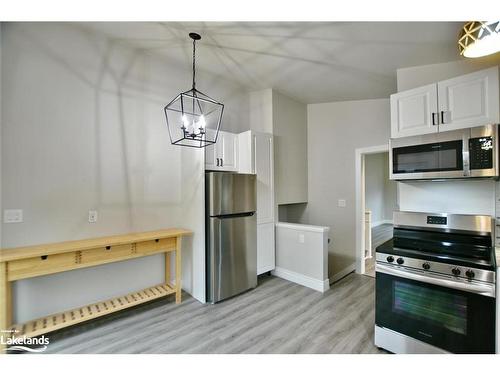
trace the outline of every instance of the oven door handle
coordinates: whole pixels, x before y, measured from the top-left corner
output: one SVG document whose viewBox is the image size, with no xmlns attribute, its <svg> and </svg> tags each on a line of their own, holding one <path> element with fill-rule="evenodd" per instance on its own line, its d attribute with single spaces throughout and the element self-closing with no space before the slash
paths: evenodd
<svg viewBox="0 0 500 375">
<path fill-rule="evenodd" d="M 465 282 L 451 280 L 437 275 L 432 277 L 422 274 L 406 270 L 397 269 L 391 266 L 387 266 L 380 264 L 376 264 L 376 271 L 390 275 L 422 282 L 453 289 L 459 290 L 491 297 L 495 297 L 495 285 L 487 285 L 470 282 L 465 283 Z"/>
</svg>

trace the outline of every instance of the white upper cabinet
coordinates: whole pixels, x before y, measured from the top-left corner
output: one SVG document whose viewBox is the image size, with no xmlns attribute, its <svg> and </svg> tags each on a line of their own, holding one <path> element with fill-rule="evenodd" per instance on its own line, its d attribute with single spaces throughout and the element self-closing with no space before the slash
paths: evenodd
<svg viewBox="0 0 500 375">
<path fill-rule="evenodd" d="M 500 104 L 499 95 L 499 80 L 498 67 L 494 67 L 447 80 L 391 95 L 391 137 L 395 138 L 432 133 L 478 126 L 500 122 L 499 108 Z"/>
<path fill-rule="evenodd" d="M 499 86 L 498 67 L 495 67 L 439 82 L 437 85 L 438 89 L 438 96 L 440 121 L 439 130 L 444 131 L 484 125 L 500 122 L 499 113 Z"/>
<path fill-rule="evenodd" d="M 437 89 L 436 84 L 429 85 L 391 95 L 391 134 L 392 138 L 434 133 L 438 131 L 437 122 Z"/>
<path fill-rule="evenodd" d="M 237 171 L 238 167 L 238 138 L 236 134 L 220 131 L 215 145 L 207 146 L 205 149 L 205 170 L 231 171 Z"/>
</svg>

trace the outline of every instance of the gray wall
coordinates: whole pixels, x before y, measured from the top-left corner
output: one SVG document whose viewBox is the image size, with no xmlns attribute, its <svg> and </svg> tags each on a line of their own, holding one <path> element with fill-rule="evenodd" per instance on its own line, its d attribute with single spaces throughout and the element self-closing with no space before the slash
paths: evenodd
<svg viewBox="0 0 500 375">
<path fill-rule="evenodd" d="M 273 90 L 273 130 L 275 150 L 275 190 L 276 204 L 280 205 L 306 202 L 307 198 L 308 184 L 307 173 L 307 106 L 280 93 Z"/>
<path fill-rule="evenodd" d="M 495 215 L 495 183 L 491 180 L 460 180 L 458 181 L 436 182 L 404 182 L 398 183 L 400 209 L 426 212 L 439 212 Z M 397 72 L 398 90 L 402 91 L 468 73 L 500 64 L 499 54 L 479 59 L 468 59 L 440 64 L 436 64 L 399 69 Z"/>
<path fill-rule="evenodd" d="M 165 58 L 159 58 L 149 51 L 129 48 L 125 42 L 112 40 L 85 30 L 84 24 L 32 23 L 11 23 L 2 25 L 2 162 L 2 201 L 5 208 L 23 208 L 25 221 L 20 224 L 3 224 L 2 247 L 11 247 L 171 227 L 184 227 L 194 231 L 194 237 L 186 241 L 183 258 L 183 288 L 200 300 L 204 301 L 204 151 L 170 145 L 162 107 L 181 90 L 190 88 L 190 65 L 178 64 Z M 24 320 L 104 299 L 162 282 L 164 275 L 162 256 L 153 256 L 140 259 L 17 282 L 14 289 L 15 320 Z M 209 76 L 200 71 L 197 84 L 225 104 L 224 124 L 239 124 L 248 128 L 248 95 L 244 89 L 220 77 Z M 87 219 L 88 209 L 98 209 L 99 221 L 90 225 Z M 171 53 L 185 53 L 181 48 Z"/>
<path fill-rule="evenodd" d="M 372 225 L 381 224 L 382 221 L 392 220 L 393 212 L 397 206 L 397 186 L 396 182 L 389 179 L 389 167 L 388 152 L 372 154 L 365 155 L 365 208 L 372 211 Z"/>
<path fill-rule="evenodd" d="M 351 101 L 308 105 L 308 203 L 305 208 L 299 205 L 295 207 L 288 207 L 288 216 L 295 218 L 301 223 L 330 227 L 329 262 L 329 278 L 351 266 L 353 270 L 356 258 L 355 245 L 355 148 L 366 147 L 387 144 L 390 134 L 390 115 L 388 98 L 375 100 Z M 348 207 L 342 208 L 337 206 L 338 199 L 345 199 Z"/>
<path fill-rule="evenodd" d="M 385 175 L 384 181 L 385 181 L 384 191 L 385 207 L 385 212 L 384 214 L 385 220 L 393 221 L 393 213 L 395 210 L 399 210 L 398 186 L 396 181 L 390 180 L 389 171 L 389 153 L 384 153 L 384 166 L 383 170 Z"/>
</svg>

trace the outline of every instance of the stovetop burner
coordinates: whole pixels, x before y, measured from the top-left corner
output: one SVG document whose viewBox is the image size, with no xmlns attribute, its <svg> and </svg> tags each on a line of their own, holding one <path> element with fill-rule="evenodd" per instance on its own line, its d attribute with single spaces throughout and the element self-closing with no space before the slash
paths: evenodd
<svg viewBox="0 0 500 375">
<path fill-rule="evenodd" d="M 454 265 L 458 265 L 466 267 L 472 267 L 481 269 L 494 271 L 496 266 L 495 261 L 494 252 L 490 248 L 487 258 L 478 258 L 463 256 L 457 256 L 449 253 L 426 251 L 404 248 L 394 246 L 394 239 L 392 239 L 375 248 L 377 253 L 392 254 L 390 255 L 414 258 L 423 260 L 434 261 Z"/>
<path fill-rule="evenodd" d="M 494 226 L 491 216 L 477 215 L 438 214 L 396 211 L 394 215 L 394 230 L 392 239 L 377 247 L 376 252 L 391 255 L 395 257 L 409 258 L 418 260 L 491 271 L 495 271 L 494 236 L 493 230 Z"/>
</svg>

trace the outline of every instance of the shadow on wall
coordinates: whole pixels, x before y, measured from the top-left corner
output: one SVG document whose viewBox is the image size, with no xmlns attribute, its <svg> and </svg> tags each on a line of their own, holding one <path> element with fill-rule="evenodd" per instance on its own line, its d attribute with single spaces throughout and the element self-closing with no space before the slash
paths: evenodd
<svg viewBox="0 0 500 375">
<path fill-rule="evenodd" d="M 164 216 L 183 217 L 179 209 L 186 195 L 192 195 L 186 184 L 181 184 L 182 163 L 181 150 L 170 145 L 162 108 L 167 101 L 190 83 L 190 68 L 173 59 L 153 57 L 147 49 L 130 48 L 125 40 L 108 38 L 85 29 L 84 24 L 9 24 L 5 29 L 8 52 L 15 51 L 15 55 L 7 60 L 4 70 L 15 69 L 17 74 L 6 80 L 6 90 L 13 86 L 21 87 L 10 101 L 14 105 L 24 96 L 31 104 L 31 112 L 23 116 L 12 111 L 5 113 L 6 122 L 22 124 L 22 129 L 10 137 L 20 146 L 31 142 L 21 140 L 21 132 L 40 137 L 29 156 L 37 160 L 39 174 L 34 176 L 35 183 L 54 195 L 49 200 L 65 200 L 69 206 L 78 206 L 75 197 L 85 200 L 85 210 L 78 209 L 82 220 L 76 223 L 71 232 L 71 236 L 78 236 L 86 218 L 81 214 L 90 208 L 99 210 L 102 232 L 136 230 L 167 225 Z M 220 88 L 213 96 L 238 98 L 239 88 L 219 83 Z M 115 227 L 103 228 L 105 217 L 112 215 Z M 47 195 L 28 192 L 36 200 L 47 200 Z M 15 189 L 6 189 L 6 198 L 16 198 Z M 236 119 L 229 107 L 224 119 Z M 191 154 L 202 159 L 201 152 L 192 149 Z M 190 43 L 186 40 L 185 49 L 190 49 Z M 37 112 L 36 122 L 31 116 Z M 218 78 L 210 77 L 210 81 L 215 82 Z M 29 60 L 36 62 L 37 66 L 30 64 Z M 43 178 L 42 171 L 46 172 L 47 178 Z"/>
<path fill-rule="evenodd" d="M 144 49 L 132 48 L 126 41 L 110 38 L 86 29 L 83 24 L 55 23 L 10 23 L 2 25 L 2 163 L 2 197 L 5 207 L 18 207 L 24 210 L 24 223 L 2 225 L 2 247 L 12 247 L 171 227 L 182 227 L 193 230 L 195 235 L 184 243 L 183 270 L 183 288 L 204 302 L 204 151 L 171 146 L 162 107 L 182 89 L 190 87 L 190 67 L 166 58 L 161 58 Z M 161 255 L 66 273 L 17 282 L 14 291 L 16 320 L 27 320 L 123 294 L 162 282 L 164 278 Z M 240 110 L 248 105 L 248 94 L 236 84 L 201 73 L 199 82 L 218 82 L 209 92 L 215 97 L 229 102 L 224 120 L 245 123 L 245 112 Z M 91 209 L 98 210 L 98 223 L 89 224 L 87 213 Z M 185 49 L 190 51 L 191 45 L 187 40 Z"/>
</svg>

